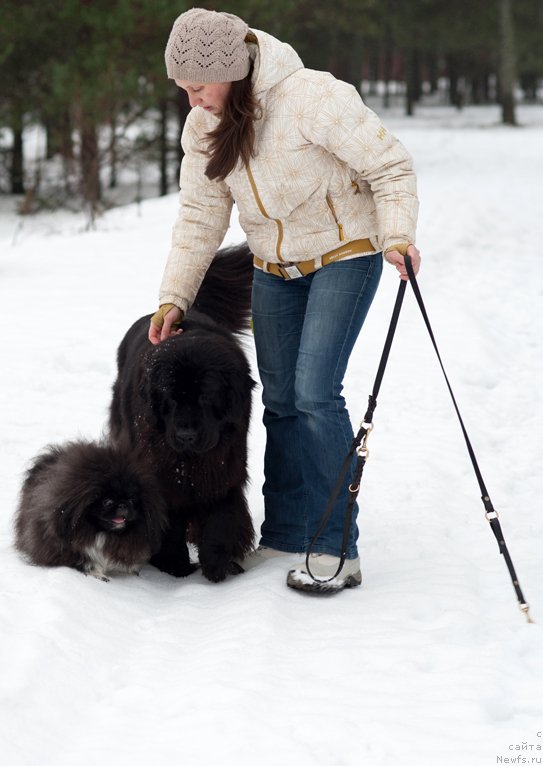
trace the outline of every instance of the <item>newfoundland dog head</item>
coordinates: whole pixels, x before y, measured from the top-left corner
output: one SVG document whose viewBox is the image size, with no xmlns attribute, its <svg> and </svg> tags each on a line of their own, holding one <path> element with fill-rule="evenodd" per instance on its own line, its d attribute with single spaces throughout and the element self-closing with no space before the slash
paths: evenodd
<svg viewBox="0 0 543 766">
<path fill-rule="evenodd" d="M 246 359 L 228 333 L 211 334 L 203 328 L 191 327 L 188 320 L 181 334 L 164 341 L 147 353 L 145 366 L 146 374 L 142 382 L 140 393 L 149 406 L 154 428 L 162 435 L 167 446 L 176 453 L 204 454 L 229 437 L 228 432 L 248 427 L 252 383 Z"/>
</svg>

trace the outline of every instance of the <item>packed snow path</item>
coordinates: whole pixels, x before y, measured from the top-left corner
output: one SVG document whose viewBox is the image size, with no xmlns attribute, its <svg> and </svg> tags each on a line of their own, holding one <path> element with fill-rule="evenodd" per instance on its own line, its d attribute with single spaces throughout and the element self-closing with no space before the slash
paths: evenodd
<svg viewBox="0 0 543 766">
<path fill-rule="evenodd" d="M 0 750 L 6 766 L 143 766 L 152 763 L 248 766 L 405 766 L 490 766 L 517 757 L 543 759 L 543 617 L 542 538 L 543 371 L 541 162 L 543 108 L 520 110 L 521 129 L 500 128 L 497 109 L 423 110 L 411 121 L 391 113 L 382 117 L 415 156 L 421 200 L 419 245 L 423 254 L 420 284 L 442 355 L 536 624 L 528 625 L 518 610 L 509 577 L 483 513 L 477 485 L 436 358 L 409 288 L 376 413 L 361 495 L 360 538 L 364 586 L 328 599 L 310 598 L 285 588 L 286 563 L 276 561 L 215 586 L 196 574 L 179 582 L 147 566 L 139 577 L 119 577 L 106 584 L 67 569 L 44 570 L 28 566 L 12 550 L 11 522 L 22 477 L 30 458 L 46 443 L 99 436 L 106 420 L 118 342 L 135 317 L 153 311 L 177 203 L 176 195 L 111 211 L 88 233 L 81 217 L 58 212 L 20 221 L 6 209 L 1 215 L 0 308 L 4 337 L 0 395 L 2 478 L 0 632 Z M 376 301 L 351 361 L 345 392 L 355 426 L 364 415 L 397 288 L 395 272 L 387 266 Z M 264 438 L 258 389 L 250 438 L 250 503 L 257 528 L 262 520 L 261 484 Z M 226 242 L 244 238 L 234 217 Z M 253 358 L 251 337 L 245 343 Z"/>
</svg>

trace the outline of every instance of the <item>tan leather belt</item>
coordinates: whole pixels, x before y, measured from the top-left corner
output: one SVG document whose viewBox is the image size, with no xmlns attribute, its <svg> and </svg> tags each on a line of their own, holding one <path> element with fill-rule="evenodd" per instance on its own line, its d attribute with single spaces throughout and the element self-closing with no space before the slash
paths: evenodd
<svg viewBox="0 0 543 766">
<path fill-rule="evenodd" d="M 372 254 L 377 251 L 369 239 L 359 239 L 339 247 L 327 253 L 320 258 L 292 263 L 272 263 L 266 262 L 256 256 L 253 257 L 254 266 L 268 273 L 287 279 L 293 279 L 305 276 L 314 272 L 320 268 L 334 262 L 350 256 L 361 254 Z"/>
</svg>

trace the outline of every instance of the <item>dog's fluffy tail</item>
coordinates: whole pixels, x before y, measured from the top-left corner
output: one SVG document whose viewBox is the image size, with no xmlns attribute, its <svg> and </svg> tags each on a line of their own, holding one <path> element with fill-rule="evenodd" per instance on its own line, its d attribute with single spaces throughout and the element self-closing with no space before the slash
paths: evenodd
<svg viewBox="0 0 543 766">
<path fill-rule="evenodd" d="M 195 299 L 193 308 L 211 318 L 233 332 L 238 332 L 248 328 L 250 323 L 251 309 L 251 299 L 253 272 L 253 256 L 247 244 L 241 244 L 220 249 L 216 254 L 206 274 Z"/>
</svg>

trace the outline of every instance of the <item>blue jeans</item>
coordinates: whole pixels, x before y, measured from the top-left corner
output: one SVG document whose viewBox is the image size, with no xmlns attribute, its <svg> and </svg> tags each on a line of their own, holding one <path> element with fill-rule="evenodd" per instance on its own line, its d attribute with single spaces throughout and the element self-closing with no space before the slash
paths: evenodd
<svg viewBox="0 0 543 766">
<path fill-rule="evenodd" d="M 261 530 L 260 544 L 287 552 L 305 552 L 316 530 L 353 439 L 353 431 L 342 395 L 342 383 L 350 355 L 375 294 L 382 271 L 381 253 L 330 264 L 305 277 L 288 280 L 255 269 L 253 287 L 252 310 L 258 368 L 263 386 L 264 422 L 267 435 L 264 469 L 265 480 L 263 488 L 265 515 Z M 312 550 L 340 556 L 349 480 L 348 476 L 328 523 Z M 350 533 L 347 558 L 356 558 L 358 532 L 355 507 Z"/>
</svg>

